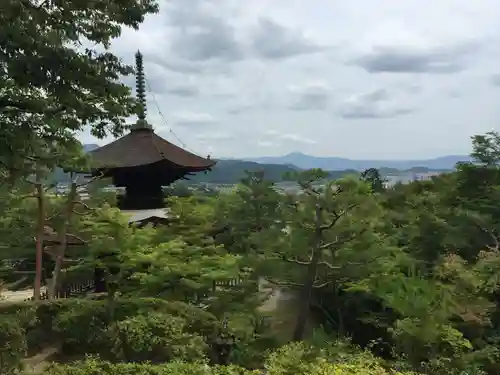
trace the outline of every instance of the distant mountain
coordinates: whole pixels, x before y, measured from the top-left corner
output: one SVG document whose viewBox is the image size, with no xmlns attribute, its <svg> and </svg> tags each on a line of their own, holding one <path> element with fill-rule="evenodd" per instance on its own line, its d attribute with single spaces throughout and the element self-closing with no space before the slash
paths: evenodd
<svg viewBox="0 0 500 375">
<path fill-rule="evenodd" d="M 433 170 L 453 170 L 457 162 L 471 161 L 470 157 L 462 155 L 452 155 L 423 160 L 354 160 L 345 158 L 333 157 L 319 157 L 307 155 L 299 152 L 295 152 L 283 156 L 251 158 L 247 159 L 254 162 L 268 164 L 278 164 L 293 165 L 303 169 L 319 168 L 330 171 L 337 171 L 350 169 L 361 171 L 370 168 L 391 168 L 401 170 L 408 170 L 417 167 L 427 168 Z"/>
</svg>

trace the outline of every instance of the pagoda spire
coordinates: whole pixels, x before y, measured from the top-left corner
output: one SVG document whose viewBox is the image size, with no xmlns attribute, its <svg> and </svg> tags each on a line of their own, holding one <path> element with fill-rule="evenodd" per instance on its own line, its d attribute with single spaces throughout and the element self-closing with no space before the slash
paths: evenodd
<svg viewBox="0 0 500 375">
<path fill-rule="evenodd" d="M 136 123 L 132 126 L 132 130 L 148 129 L 152 129 L 151 125 L 147 123 L 146 116 L 147 112 L 146 91 L 146 83 L 143 62 L 143 57 L 139 50 L 135 55 L 136 69 L 136 93 L 138 104 L 137 115 L 137 119 Z"/>
</svg>

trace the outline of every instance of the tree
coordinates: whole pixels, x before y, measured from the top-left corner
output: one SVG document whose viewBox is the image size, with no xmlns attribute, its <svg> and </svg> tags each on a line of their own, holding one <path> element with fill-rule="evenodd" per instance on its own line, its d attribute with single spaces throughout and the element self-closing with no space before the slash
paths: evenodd
<svg viewBox="0 0 500 375">
<path fill-rule="evenodd" d="M 379 170 L 375 168 L 370 168 L 361 173 L 360 178 L 361 180 L 369 183 L 371 187 L 373 192 L 378 193 L 379 193 L 385 190 L 385 185 L 386 181 L 381 175 Z"/>
<path fill-rule="evenodd" d="M 282 264 L 281 269 L 285 271 L 278 284 L 298 288 L 300 304 L 293 339 L 299 341 L 303 339 L 315 289 L 332 286 L 336 288 L 348 281 L 353 282 L 358 278 L 379 272 L 383 263 L 383 272 L 390 272 L 391 258 L 397 250 L 388 243 L 382 234 L 377 233 L 379 207 L 368 185 L 354 178 L 348 178 L 327 183 L 323 186 L 318 183 L 325 178 L 325 172 L 317 169 L 305 172 L 298 172 L 289 177 L 295 180 L 301 188 L 302 194 L 289 201 L 286 221 L 288 234 L 284 233 L 280 236 L 273 235 L 275 244 L 273 248 L 275 255 Z"/>
<path fill-rule="evenodd" d="M 40 165 L 51 161 L 53 155 L 47 156 L 44 151 L 55 142 L 61 147 L 73 142 L 75 133 L 89 126 L 93 135 L 102 138 L 109 132 L 117 136 L 123 131 L 126 117 L 134 112 L 135 102 L 130 95 L 130 89 L 119 81 L 121 77 L 132 73 L 132 69 L 109 51 L 111 40 L 119 36 L 123 27 L 138 28 L 146 15 L 157 11 L 158 7 L 155 0 L 128 0 L 124 1 L 110 0 L 89 3 L 75 0 L 61 1 L 7 0 L 2 3 L 0 18 L 0 72 L 0 122 L 2 130 L 0 137 L 0 163 L 9 173 L 17 173 L 27 169 L 31 172 L 29 165 Z"/>
<path fill-rule="evenodd" d="M 254 291 L 245 288 L 252 284 L 249 275 L 252 270 L 245 261 L 244 255 L 232 253 L 221 244 L 216 242 L 213 235 L 217 216 L 217 199 L 212 197 L 198 196 L 193 196 L 188 198 L 176 198 L 172 197 L 168 200 L 169 212 L 172 219 L 168 226 L 158 228 L 155 240 L 156 246 L 145 250 L 137 259 L 151 259 L 150 268 L 143 272 L 141 278 L 146 292 L 155 294 L 162 293 L 170 298 L 186 299 L 192 302 L 203 303 L 215 314 L 228 314 L 236 310 L 242 311 L 242 305 L 249 307 L 254 298 Z M 225 283 L 229 286 L 232 282 L 233 288 L 222 287 Z M 220 286 L 214 290 L 216 284 Z"/>
<path fill-rule="evenodd" d="M 483 135 L 476 135 L 472 137 L 473 152 L 471 153 L 471 157 L 476 161 L 486 166 L 497 166 L 500 161 L 500 134 L 494 131 L 490 131 Z"/>
</svg>

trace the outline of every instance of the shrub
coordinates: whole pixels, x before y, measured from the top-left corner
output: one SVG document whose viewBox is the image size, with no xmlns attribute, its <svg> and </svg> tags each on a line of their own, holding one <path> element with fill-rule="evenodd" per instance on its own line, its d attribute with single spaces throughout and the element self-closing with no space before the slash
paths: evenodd
<svg viewBox="0 0 500 375">
<path fill-rule="evenodd" d="M 268 375 L 380 375 L 416 375 L 409 372 L 403 373 L 385 369 L 382 365 L 372 354 L 355 348 L 341 341 L 338 341 L 320 348 L 308 344 L 303 342 L 286 345 L 269 355 L 265 365 Z"/>
<path fill-rule="evenodd" d="M 175 359 L 187 361 L 204 360 L 207 346 L 202 337 L 194 334 L 185 332 L 186 321 L 182 318 L 162 313 L 154 313 L 147 315 L 137 315 L 118 322 L 110 327 L 107 332 L 113 347 L 113 351 L 120 360 L 135 362 L 142 361 L 167 362 Z"/>
<path fill-rule="evenodd" d="M 62 299 L 57 301 L 45 302 L 36 305 L 31 302 L 0 305 L 0 312 L 2 316 L 15 318 L 26 332 L 29 351 L 38 351 L 43 344 L 63 343 L 64 354 L 100 354 L 114 359 L 112 349 L 116 342 L 110 339 L 109 328 L 113 323 L 109 319 L 106 301 L 86 299 Z M 180 302 L 171 302 L 159 299 L 149 298 L 120 298 L 115 301 L 115 323 L 125 321 L 136 315 L 164 314 L 182 319 L 182 327 L 184 334 L 190 333 L 196 335 L 197 341 L 201 336 L 209 344 L 220 331 L 220 324 L 213 315 L 199 308 Z"/>
<path fill-rule="evenodd" d="M 404 373 L 388 370 L 375 363 L 359 363 L 349 364 L 329 363 L 324 359 L 320 359 L 317 363 L 313 364 L 308 371 L 303 375 L 416 375 L 418 374 L 406 372 Z M 277 374 L 269 373 L 269 375 L 279 375 Z"/>
<path fill-rule="evenodd" d="M 26 333 L 18 321 L 11 317 L 5 317 L 0 320 L 0 368 L 2 372 L 2 375 L 18 374 L 22 369 L 22 360 L 26 354 L 27 350 Z"/>
<path fill-rule="evenodd" d="M 202 363 L 191 363 L 171 362 L 163 365 L 143 364 L 113 364 L 91 359 L 70 365 L 54 365 L 45 370 L 45 375 L 259 375 L 259 372 L 253 372 L 234 366 L 218 366 L 210 367 Z"/>
</svg>

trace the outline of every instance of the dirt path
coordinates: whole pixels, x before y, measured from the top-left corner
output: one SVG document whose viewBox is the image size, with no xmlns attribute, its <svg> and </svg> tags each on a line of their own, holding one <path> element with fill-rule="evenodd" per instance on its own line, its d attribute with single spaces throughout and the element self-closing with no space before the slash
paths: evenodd
<svg viewBox="0 0 500 375">
<path fill-rule="evenodd" d="M 25 373 L 30 374 L 42 374 L 46 367 L 48 366 L 49 362 L 48 360 L 60 351 L 60 346 L 56 346 L 50 347 L 44 349 L 36 355 L 24 359 L 23 362 L 25 366 Z"/>
<path fill-rule="evenodd" d="M 27 290 L 12 291 L 8 290 L 0 293 L 0 303 L 5 302 L 21 302 L 29 298 L 33 297 L 34 290 L 32 289 L 25 289 Z M 41 290 L 41 294 L 46 292 L 46 288 L 42 286 Z"/>
</svg>

